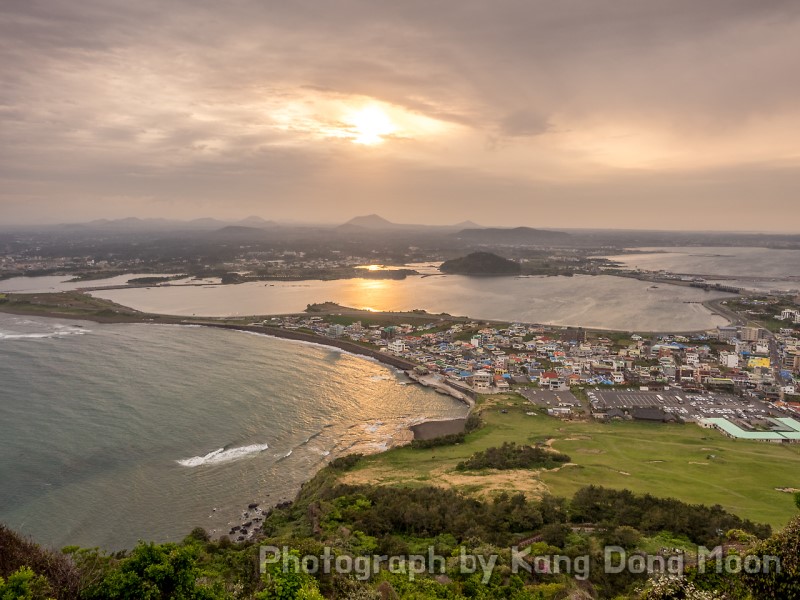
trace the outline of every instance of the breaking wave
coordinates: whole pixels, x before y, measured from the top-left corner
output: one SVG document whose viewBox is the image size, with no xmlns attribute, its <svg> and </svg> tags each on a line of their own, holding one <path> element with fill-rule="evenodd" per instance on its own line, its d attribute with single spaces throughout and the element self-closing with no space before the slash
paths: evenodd
<svg viewBox="0 0 800 600">
<path fill-rule="evenodd" d="M 90 330 L 65 328 L 55 331 L 40 333 L 28 333 L 24 334 L 18 333 L 6 333 L 0 332 L 0 340 L 42 339 L 48 339 L 74 335 L 85 335 Z"/>
<path fill-rule="evenodd" d="M 268 444 L 256 444 L 247 446 L 225 449 L 227 448 L 221 448 L 202 456 L 197 456 L 175 461 L 179 464 L 186 467 L 195 467 L 212 464 L 217 464 L 224 463 L 243 458 L 249 455 L 256 454 L 268 449 Z"/>
<path fill-rule="evenodd" d="M 289 450 L 286 454 L 279 456 L 276 462 L 279 462 L 284 460 L 288 458 L 293 454 L 293 450 Z"/>
<path fill-rule="evenodd" d="M 13 319 L 12 330 L 0 330 L 0 340 L 48 339 L 76 335 L 84 335 L 92 331 L 83 327 L 66 324 L 56 324 L 44 323 L 26 319 Z M 14 325 L 31 326 L 35 326 L 39 331 L 22 332 L 18 331 L 14 331 Z"/>
</svg>

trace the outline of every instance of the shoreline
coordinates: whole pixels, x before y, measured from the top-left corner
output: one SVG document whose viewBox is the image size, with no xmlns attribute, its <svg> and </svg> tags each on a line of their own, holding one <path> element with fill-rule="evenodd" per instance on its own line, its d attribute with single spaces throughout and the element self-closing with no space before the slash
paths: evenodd
<svg viewBox="0 0 800 600">
<path fill-rule="evenodd" d="M 113 315 L 106 315 L 70 313 L 53 310 L 26 310 L 0 304 L 0 313 L 22 316 L 81 320 L 103 324 L 128 323 L 163 324 L 184 325 L 188 324 L 201 325 L 241 327 L 248 327 L 248 325 L 224 322 L 233 319 L 241 319 L 245 317 L 204 317 L 173 315 L 158 313 L 146 313 L 102 299 L 101 300 L 122 309 Z M 682 335 L 701 334 L 713 328 L 686 330 L 681 329 L 665 330 L 618 329 L 554 323 L 519 322 L 525 325 L 538 325 L 547 327 L 569 329 L 582 329 L 587 332 L 606 334 L 634 332 L 643 335 Z M 740 317 L 734 318 L 731 311 L 723 310 L 716 304 L 728 298 L 720 297 L 691 303 L 701 305 L 712 314 L 725 320 L 726 326 L 734 324 Z M 477 321 L 488 324 L 504 324 L 517 321 L 505 321 L 496 319 L 451 315 L 447 313 L 447 318 L 459 321 Z M 262 319 L 266 318 L 307 315 L 307 312 L 257 315 L 248 315 L 253 318 Z M 377 311 L 368 313 L 372 318 L 382 315 L 400 316 L 406 313 Z M 425 313 L 430 317 L 438 317 L 441 313 Z M 330 339 L 315 335 L 317 341 Z M 360 309 L 340 308 L 357 311 Z M 271 327 L 272 332 L 279 329 Z M 264 327 L 265 332 L 271 329 Z M 274 337 L 284 337 L 279 334 Z M 329 346 L 326 342 L 319 342 Z"/>
<path fill-rule="evenodd" d="M 127 324 L 168 325 L 184 327 L 205 327 L 230 330 L 271 337 L 327 348 L 333 348 L 357 357 L 374 361 L 401 371 L 415 384 L 452 397 L 467 406 L 469 415 L 475 406 L 474 391 L 465 388 L 459 389 L 445 382 L 419 376 L 414 373 L 414 369 L 420 365 L 405 359 L 349 341 L 325 337 L 314 334 L 265 326 L 244 325 L 233 323 L 198 321 L 192 321 L 170 315 L 155 315 L 151 316 L 147 313 L 120 315 L 104 318 L 98 315 L 84 315 L 46 311 L 8 310 L 6 306 L 0 305 L 0 313 L 41 318 L 79 320 L 104 324 Z M 414 434 L 414 427 L 429 422 L 425 421 L 408 428 Z M 430 421 L 435 424 L 441 421 Z"/>
<path fill-rule="evenodd" d="M 289 505 L 305 483 L 311 480 L 334 459 L 356 453 L 377 454 L 408 445 L 416 439 L 429 439 L 420 435 L 418 431 L 438 431 L 442 429 L 463 431 L 464 425 L 474 405 L 455 393 L 448 395 L 466 405 L 467 413 L 463 416 L 442 419 L 437 417 L 431 420 L 424 417 L 424 404 L 420 404 L 420 421 L 408 423 L 386 437 L 384 442 L 368 450 L 357 447 L 348 447 L 339 454 L 328 456 L 302 476 L 296 488 L 285 495 L 271 497 L 259 494 L 254 498 L 241 498 L 239 507 L 230 512 L 229 521 L 209 531 L 217 539 L 226 536 L 238 541 L 258 539 L 259 531 L 256 526 L 272 508 Z M 0 313 L 43 319 L 82 321 L 89 323 L 157 325 L 188 328 L 207 327 L 237 331 L 254 335 L 280 338 L 290 342 L 334 350 L 360 358 L 373 361 L 408 376 L 414 372 L 399 367 L 417 366 L 409 361 L 343 340 L 336 340 L 296 331 L 277 330 L 273 328 L 223 323 L 180 322 L 176 319 L 152 321 L 143 316 L 126 315 L 124 319 L 105 319 L 90 315 L 60 314 L 54 311 L 50 312 L 7 311 L 0 308 Z M 197 524 L 203 525 L 202 520 L 189 518 L 186 523 L 187 531 Z M 409 376 L 409 382 L 424 387 L 433 387 L 418 381 Z M 363 439 L 356 446 L 364 446 L 367 440 Z M 209 509 L 217 513 L 217 508 Z"/>
<path fill-rule="evenodd" d="M 445 380 L 437 377 L 420 377 L 414 371 L 417 363 L 346 340 L 325 337 L 316 334 L 267 326 L 253 325 L 197 319 L 189 319 L 177 316 L 142 313 L 121 305 L 113 305 L 118 314 L 94 314 L 60 313 L 57 309 L 43 310 L 9 310 L 9 305 L 0 305 L 0 312 L 31 317 L 78 320 L 105 324 L 126 323 L 195 327 L 199 326 L 230 330 L 284 339 L 291 341 L 333 348 L 357 356 L 373 360 L 406 373 L 412 382 L 445 393 L 468 405 L 467 416 L 442 420 L 426 420 L 407 427 L 414 440 L 426 440 L 445 435 L 463 432 L 466 419 L 474 408 L 475 404 L 471 397 Z M 404 445 L 411 440 L 404 440 L 397 444 L 390 443 L 385 449 L 376 451 L 380 454 L 398 446 Z M 305 481 L 309 481 L 329 462 L 324 462 L 314 471 L 309 473 Z M 257 534 L 257 529 L 251 529 L 245 539 L 253 539 Z M 280 499 L 273 502 L 263 502 L 263 507 L 281 504 Z M 227 535 L 225 531 L 220 531 L 219 536 Z M 247 520 L 253 518 L 254 514 L 248 515 Z M 473 390 L 463 390 L 473 394 Z"/>
<path fill-rule="evenodd" d="M 141 313 L 124 305 L 113 304 L 120 311 L 112 315 L 86 314 L 62 312 L 53 309 L 35 310 L 15 309 L 14 305 L 0 304 L 0 312 L 20 316 L 76 320 L 106 324 L 134 324 L 198 326 L 239 331 L 338 349 L 347 353 L 376 361 L 405 372 L 413 382 L 445 393 L 466 404 L 471 408 L 474 404 L 465 393 L 454 389 L 446 383 L 420 382 L 413 373 L 418 364 L 400 357 L 347 340 L 325 337 L 315 334 L 275 327 L 206 320 L 212 318 L 188 318 L 171 315 L 152 313 Z"/>
</svg>

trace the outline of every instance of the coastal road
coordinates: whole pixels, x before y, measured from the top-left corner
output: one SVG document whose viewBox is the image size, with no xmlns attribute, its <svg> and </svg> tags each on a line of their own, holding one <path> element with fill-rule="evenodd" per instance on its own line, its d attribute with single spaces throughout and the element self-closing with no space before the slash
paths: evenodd
<svg viewBox="0 0 800 600">
<path fill-rule="evenodd" d="M 732 326 L 745 326 L 749 321 L 731 309 L 725 304 L 721 304 L 728 301 L 728 298 L 718 298 L 703 302 L 704 306 L 713 312 L 723 317 L 729 321 Z"/>
</svg>

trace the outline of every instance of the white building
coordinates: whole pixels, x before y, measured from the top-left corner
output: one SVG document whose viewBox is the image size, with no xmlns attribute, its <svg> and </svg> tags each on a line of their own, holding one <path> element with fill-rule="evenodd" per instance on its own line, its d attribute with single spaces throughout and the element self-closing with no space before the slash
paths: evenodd
<svg viewBox="0 0 800 600">
<path fill-rule="evenodd" d="M 492 375 L 490 372 L 481 370 L 474 373 L 471 377 L 472 381 L 472 385 L 475 390 L 489 390 L 491 386 L 492 380 Z"/>
<path fill-rule="evenodd" d="M 344 334 L 345 328 L 343 325 L 338 324 L 334 324 L 329 327 L 327 332 L 329 336 L 336 338 L 340 337 Z"/>
<path fill-rule="evenodd" d="M 720 362 L 722 366 L 727 368 L 734 369 L 739 368 L 739 355 L 735 353 L 731 352 L 724 352 L 724 351 L 720 353 Z"/>
<path fill-rule="evenodd" d="M 398 339 L 391 341 L 388 345 L 388 350 L 393 353 L 397 354 L 401 354 L 407 352 L 408 348 L 404 340 Z"/>
<path fill-rule="evenodd" d="M 800 310 L 794 309 L 784 309 L 781 314 L 780 319 L 783 320 L 788 320 L 794 323 L 800 323 Z"/>
</svg>

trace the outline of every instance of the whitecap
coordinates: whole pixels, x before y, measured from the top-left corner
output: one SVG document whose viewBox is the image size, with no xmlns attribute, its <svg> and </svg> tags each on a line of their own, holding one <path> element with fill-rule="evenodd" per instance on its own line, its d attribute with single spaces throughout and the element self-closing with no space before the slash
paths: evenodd
<svg viewBox="0 0 800 600">
<path fill-rule="evenodd" d="M 80 329 L 67 326 L 55 326 L 60 328 L 56 331 L 32 333 L 23 333 L 9 332 L 11 333 L 0 332 L 0 340 L 12 340 L 35 339 L 49 339 L 73 335 L 84 335 L 91 332 L 91 330 Z"/>
<path fill-rule="evenodd" d="M 325 449 L 314 446 L 309 446 L 309 450 L 321 456 L 326 456 L 330 455 L 330 451 Z"/>
<path fill-rule="evenodd" d="M 288 452 L 284 454 L 277 457 L 277 461 L 275 462 L 280 462 L 286 459 L 292 455 L 293 454 L 293 450 L 289 450 Z"/>
<path fill-rule="evenodd" d="M 180 465 L 188 467 L 194 467 L 212 464 L 219 464 L 243 458 L 249 455 L 256 454 L 268 449 L 268 444 L 255 444 L 247 446 L 232 448 L 220 448 L 205 455 L 175 461 Z"/>
<path fill-rule="evenodd" d="M 23 339 L 41 339 L 48 338 L 52 337 L 52 334 L 45 333 L 27 334 L 17 334 L 11 333 L 7 334 L 3 333 L 0 333 L 0 339 L 12 340 Z"/>
</svg>

